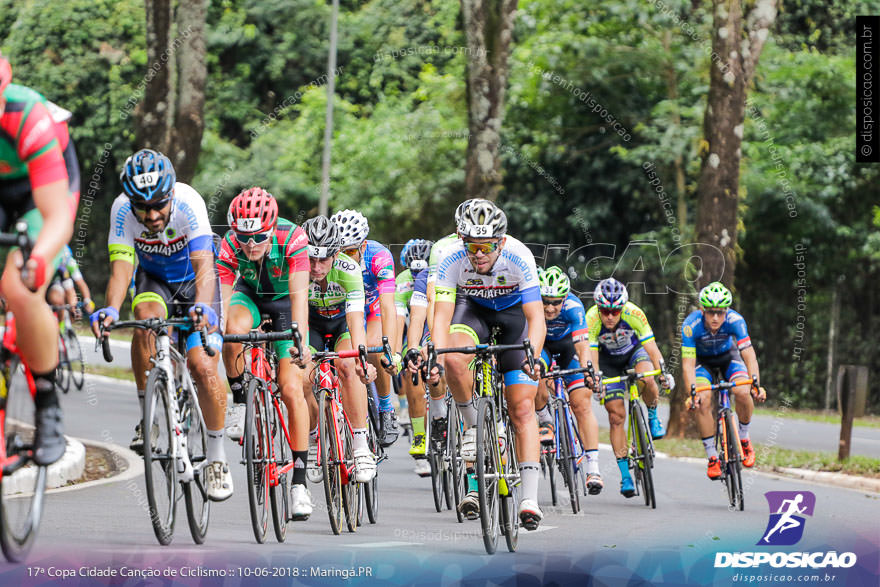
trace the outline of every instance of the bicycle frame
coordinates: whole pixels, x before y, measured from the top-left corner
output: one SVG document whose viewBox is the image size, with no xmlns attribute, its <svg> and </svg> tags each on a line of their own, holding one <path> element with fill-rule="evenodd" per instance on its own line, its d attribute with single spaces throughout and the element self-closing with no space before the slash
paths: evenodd
<svg viewBox="0 0 880 587">
<path fill-rule="evenodd" d="M 742 379 L 729 382 L 722 380 L 715 384 L 700 386 L 692 386 L 691 393 L 691 402 L 693 407 L 696 393 L 704 391 L 717 391 L 718 409 L 716 419 L 716 427 L 717 433 L 716 438 L 720 435 L 720 447 L 716 445 L 726 464 L 732 460 L 727 440 L 726 414 L 732 413 L 729 389 L 744 385 L 755 386 L 755 378 L 750 379 Z M 728 473 L 726 467 L 722 467 L 722 474 L 718 479 L 722 480 L 726 479 Z M 735 427 L 732 431 L 737 442 L 740 442 L 739 431 Z M 738 445 L 735 449 L 737 459 L 742 457 Z"/>
<path fill-rule="evenodd" d="M 10 456 L 6 445 L 5 414 L 9 390 L 7 377 L 5 373 L 0 375 L 0 482 L 4 476 L 12 475 L 16 471 L 28 463 L 30 456 L 19 453 Z M 8 315 L 5 326 L 0 353 L 3 365 L 13 355 L 19 357 L 24 370 L 31 398 L 35 397 L 36 390 L 34 380 L 30 369 L 23 361 L 16 343 L 16 328 L 14 316 Z"/>
<path fill-rule="evenodd" d="M 275 362 L 267 356 L 267 351 L 262 344 L 252 346 L 250 350 L 250 372 L 256 377 L 265 382 L 264 391 L 264 404 L 273 406 L 279 421 L 283 423 L 282 427 L 284 440 L 291 449 L 293 445 L 290 435 L 287 421 L 284 417 L 280 402 L 277 396 L 276 371 Z M 274 443 L 270 443 L 268 447 L 268 456 L 267 469 L 270 486 L 274 487 L 279 485 L 281 476 L 292 470 L 296 464 L 292 461 L 282 466 L 278 466 Z M 245 441 L 243 436 L 239 443 L 241 444 Z"/>
<path fill-rule="evenodd" d="M 574 442 L 575 438 L 583 449 L 583 442 L 579 435 L 579 431 L 571 412 L 563 376 L 554 376 L 554 393 L 549 399 L 554 403 L 555 421 L 556 426 L 555 430 L 559 430 L 563 420 L 567 430 L 570 447 L 572 455 L 576 454 Z M 554 435 L 554 450 L 557 457 L 561 453 L 558 433 Z M 579 456 L 574 462 L 575 470 L 575 475 L 580 467 L 581 459 Z M 551 371 L 555 371 L 559 367 L 554 357 L 550 367 Z"/>
<path fill-rule="evenodd" d="M 323 392 L 328 394 L 330 401 L 333 418 L 333 424 L 336 428 L 336 442 L 337 454 L 343 455 L 342 439 L 344 430 L 340 428 L 340 415 L 349 432 L 353 435 L 353 430 L 347 415 L 344 411 L 339 393 L 340 389 L 338 377 L 331 365 L 332 358 L 322 358 L 316 370 L 316 384 L 318 393 Z M 341 480 L 343 485 L 349 484 L 353 479 L 354 463 L 347 464 L 342 462 L 340 467 L 342 474 Z M 357 356 L 357 351 L 340 351 L 339 358 L 344 358 L 348 356 Z M 320 457 L 321 453 L 321 434 L 318 438 L 318 450 L 317 465 L 321 465 Z M 346 356 L 347 352 L 355 354 Z"/>
</svg>

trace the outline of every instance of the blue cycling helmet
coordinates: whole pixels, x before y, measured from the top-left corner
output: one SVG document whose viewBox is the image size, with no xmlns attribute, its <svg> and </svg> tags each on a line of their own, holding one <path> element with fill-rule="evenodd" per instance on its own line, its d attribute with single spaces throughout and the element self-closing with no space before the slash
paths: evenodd
<svg viewBox="0 0 880 587">
<path fill-rule="evenodd" d="M 421 239 L 409 239 L 404 245 L 400 253 L 400 267 L 406 267 L 406 255 L 410 247 L 416 242 Z"/>
<path fill-rule="evenodd" d="M 594 300 L 599 308 L 621 309 L 625 306 L 628 300 L 628 293 L 624 284 L 613 278 L 608 278 L 600 282 L 595 289 L 594 294 Z"/>
<path fill-rule="evenodd" d="M 163 200 L 171 193 L 176 182 L 176 174 L 170 160 L 163 154 L 150 149 L 142 149 L 130 156 L 124 164 L 120 177 L 124 193 L 132 200 L 145 202 Z"/>
</svg>

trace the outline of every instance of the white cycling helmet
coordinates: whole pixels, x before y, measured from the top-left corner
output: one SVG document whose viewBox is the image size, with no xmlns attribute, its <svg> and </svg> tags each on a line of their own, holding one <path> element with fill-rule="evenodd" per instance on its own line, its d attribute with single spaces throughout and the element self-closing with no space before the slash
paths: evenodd
<svg viewBox="0 0 880 587">
<path fill-rule="evenodd" d="M 339 243 L 342 250 L 348 249 L 359 245 L 366 239 L 369 232 L 369 225 L 367 219 L 358 211 L 346 209 L 338 212 L 333 215 L 330 220 L 337 226 Z"/>
<path fill-rule="evenodd" d="M 459 235 L 463 237 L 480 238 L 495 238 L 505 236 L 507 227 L 507 219 L 503 211 L 490 201 L 482 199 L 473 199 L 463 203 L 457 228 Z"/>
</svg>

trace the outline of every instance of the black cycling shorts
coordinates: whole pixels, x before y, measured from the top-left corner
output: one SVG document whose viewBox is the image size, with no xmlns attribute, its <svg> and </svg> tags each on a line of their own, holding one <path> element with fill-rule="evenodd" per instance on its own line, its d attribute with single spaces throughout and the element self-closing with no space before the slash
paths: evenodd
<svg viewBox="0 0 880 587">
<path fill-rule="evenodd" d="M 309 338 L 308 343 L 312 352 L 320 351 L 324 351 L 326 342 L 327 348 L 334 350 L 339 342 L 350 338 L 344 312 L 332 318 L 321 316 L 311 305 L 309 308 Z"/>
<path fill-rule="evenodd" d="M 497 344 L 519 344 L 528 337 L 528 325 L 520 303 L 503 310 L 495 310 L 481 306 L 466 296 L 458 295 L 451 323 L 450 333 L 460 332 L 468 335 L 474 340 L 474 344 L 483 343 L 488 343 L 492 328 L 499 327 L 499 333 L 496 339 Z M 524 349 L 500 353 L 498 357 L 498 365 L 501 372 L 506 373 L 520 370 L 526 355 Z"/>
</svg>

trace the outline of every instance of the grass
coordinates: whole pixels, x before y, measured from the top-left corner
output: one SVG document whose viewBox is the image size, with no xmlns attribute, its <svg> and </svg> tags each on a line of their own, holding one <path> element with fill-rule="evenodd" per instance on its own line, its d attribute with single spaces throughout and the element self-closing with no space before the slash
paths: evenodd
<svg viewBox="0 0 880 587">
<path fill-rule="evenodd" d="M 834 411 L 799 409 L 789 409 L 785 410 L 770 408 L 760 408 L 756 406 L 755 413 L 764 416 L 779 417 L 835 424 L 840 424 L 841 420 L 840 414 Z M 859 427 L 880 428 L 880 416 L 872 415 L 866 415 L 866 416 L 854 419 L 854 426 Z"/>
<path fill-rule="evenodd" d="M 100 375 L 128 381 L 134 381 L 134 376 L 130 368 L 118 367 L 106 364 L 97 365 L 93 364 L 86 365 L 86 373 L 91 374 Z"/>
<path fill-rule="evenodd" d="M 760 471 L 772 472 L 782 468 L 794 468 L 841 473 L 876 478 L 880 478 L 880 459 L 857 455 L 852 456 L 845 463 L 838 462 L 836 454 L 829 452 L 817 452 L 787 449 L 755 443 L 754 447 L 756 452 L 756 469 Z M 671 456 L 705 458 L 705 452 L 701 441 L 696 439 L 666 438 L 654 442 L 656 450 L 663 452 Z M 607 443 L 608 434 L 606 430 L 600 430 L 600 437 L 604 437 Z"/>
</svg>

